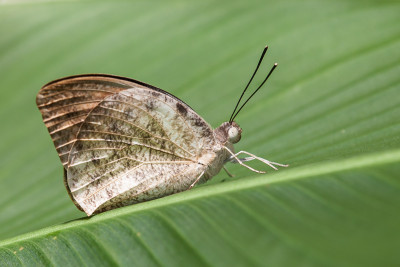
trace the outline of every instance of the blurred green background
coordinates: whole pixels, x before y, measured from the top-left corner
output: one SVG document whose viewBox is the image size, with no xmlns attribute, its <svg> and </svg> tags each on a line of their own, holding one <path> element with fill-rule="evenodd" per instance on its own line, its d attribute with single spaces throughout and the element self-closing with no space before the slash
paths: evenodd
<svg viewBox="0 0 400 267">
<path fill-rule="evenodd" d="M 2 1 L 0 5 L 0 123 L 0 265 L 101 265 L 233 266 L 394 266 L 400 262 L 398 251 L 400 244 L 400 137 L 400 3 L 396 1 L 177 1 Z M 35 95 L 45 83 L 64 76 L 86 73 L 106 73 L 130 77 L 167 90 L 186 102 L 214 127 L 227 120 L 266 43 L 270 48 L 254 84 L 260 83 L 274 62 L 280 64 L 265 86 L 236 119 L 244 131 L 236 150 L 245 150 L 274 161 L 290 164 L 290 168 L 258 176 L 239 166 L 226 166 L 236 176 L 232 179 L 222 172 L 210 182 L 187 192 L 101 214 L 88 219 L 70 201 L 62 181 L 62 167 L 35 103 Z M 252 163 L 255 168 L 263 169 L 262 164 Z"/>
</svg>

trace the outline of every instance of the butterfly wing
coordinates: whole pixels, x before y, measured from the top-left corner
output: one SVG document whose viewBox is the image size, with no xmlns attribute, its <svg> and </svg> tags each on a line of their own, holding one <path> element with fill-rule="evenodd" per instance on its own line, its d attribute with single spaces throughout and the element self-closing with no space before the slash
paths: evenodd
<svg viewBox="0 0 400 267">
<path fill-rule="evenodd" d="M 75 77 L 61 81 L 68 87 L 84 89 L 87 95 L 95 91 L 95 96 L 71 96 L 65 93 L 69 99 L 66 111 L 74 114 L 66 117 L 71 119 L 66 125 L 77 128 L 73 131 L 59 126 L 59 132 L 65 131 L 67 138 L 60 134 L 56 137 L 70 148 L 59 152 L 67 173 L 67 186 L 75 203 L 89 215 L 95 212 L 163 196 L 186 189 L 207 166 L 199 163 L 199 158 L 207 151 L 212 151 L 215 141 L 212 129 L 200 116 L 181 100 L 160 89 L 138 82 L 118 77 L 91 77 L 91 86 L 97 90 L 91 91 L 85 86 L 79 84 L 90 76 L 80 76 L 78 81 Z M 42 109 L 51 105 L 42 105 L 41 109 L 46 125 L 53 120 L 46 121 L 44 117 L 57 119 L 58 115 L 43 113 Z M 89 108 L 85 107 L 86 99 L 95 99 L 95 104 Z M 62 100 L 51 100 L 50 103 L 56 103 L 60 107 L 59 114 L 63 114 L 62 109 Z M 112 89 L 105 90 L 103 78 L 112 83 Z M 54 130 L 47 126 L 54 140 Z M 96 93 L 104 90 L 103 99 Z M 54 141 L 58 150 L 62 147 Z M 72 109 L 70 105 L 80 108 Z M 78 115 L 81 120 L 75 120 Z M 51 126 L 58 125 L 53 122 Z"/>
<path fill-rule="evenodd" d="M 106 97 L 137 85 L 136 81 L 123 80 L 122 77 L 107 75 L 80 75 L 68 77 L 51 82 L 42 87 L 37 96 L 36 101 L 39 109 L 42 114 L 43 120 L 52 138 L 62 163 L 64 166 L 67 164 L 69 153 L 79 131 L 81 125 L 90 111 L 101 101 Z"/>
</svg>

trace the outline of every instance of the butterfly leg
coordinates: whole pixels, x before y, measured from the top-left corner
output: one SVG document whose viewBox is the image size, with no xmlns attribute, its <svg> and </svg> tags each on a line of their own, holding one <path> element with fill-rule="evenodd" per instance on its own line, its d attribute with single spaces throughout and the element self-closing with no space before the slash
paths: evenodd
<svg viewBox="0 0 400 267">
<path fill-rule="evenodd" d="M 276 170 L 278 169 L 273 165 L 284 167 L 288 167 L 290 165 L 284 164 L 282 164 L 275 162 L 270 161 L 260 157 L 254 155 L 246 151 L 240 151 L 235 154 L 235 156 L 238 156 L 240 154 L 245 154 L 250 156 L 251 157 L 247 157 L 240 160 L 244 161 L 248 161 L 256 159 L 266 164 L 272 168 Z M 234 159 L 234 158 L 230 157 L 232 158 L 232 162 L 236 163 Z"/>
<path fill-rule="evenodd" d="M 234 177 L 234 175 L 228 171 L 225 167 L 224 165 L 223 168 L 228 175 L 230 177 Z"/>
<path fill-rule="evenodd" d="M 244 158 L 238 158 L 238 160 L 242 161 L 240 162 L 245 162 L 250 161 L 256 159 L 253 157 L 246 157 Z M 238 163 L 236 159 L 235 158 L 231 156 L 232 157 L 230 157 L 224 161 L 224 164 L 228 162 L 234 163 Z"/>
<path fill-rule="evenodd" d="M 235 159 L 235 161 L 244 167 L 249 169 L 254 172 L 259 173 L 265 173 L 264 171 L 260 171 L 253 168 L 243 163 L 242 160 L 237 157 L 236 154 L 235 154 L 228 148 L 224 146 L 225 149 L 231 154 L 231 158 L 234 159 Z"/>
<path fill-rule="evenodd" d="M 196 179 L 190 186 L 187 190 L 189 190 L 193 188 L 199 181 L 203 175 L 204 174 L 204 170 Z"/>
</svg>

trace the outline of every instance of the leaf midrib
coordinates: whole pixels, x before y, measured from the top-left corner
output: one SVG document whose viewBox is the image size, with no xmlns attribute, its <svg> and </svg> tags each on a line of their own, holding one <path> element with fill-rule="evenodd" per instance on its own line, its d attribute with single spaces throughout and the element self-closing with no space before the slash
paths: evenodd
<svg viewBox="0 0 400 267">
<path fill-rule="evenodd" d="M 280 182 L 284 182 L 334 173 L 366 167 L 371 167 L 400 161 L 400 149 L 391 150 L 343 159 L 302 166 L 271 174 L 252 176 L 227 183 L 214 184 L 213 186 L 206 186 L 166 197 L 114 210 L 88 218 L 85 217 L 62 224 L 52 226 L 4 240 L 0 242 L 0 247 L 14 243 L 51 234 L 52 233 L 84 225 L 101 222 L 116 217 L 126 215 L 137 212 L 165 206 L 196 199 L 231 192 L 248 189 L 255 187 L 268 185 Z"/>
</svg>

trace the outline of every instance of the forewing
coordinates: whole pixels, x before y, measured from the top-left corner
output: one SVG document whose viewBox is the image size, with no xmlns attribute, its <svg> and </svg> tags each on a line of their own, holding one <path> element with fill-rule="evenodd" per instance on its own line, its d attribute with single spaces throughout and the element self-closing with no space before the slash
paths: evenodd
<svg viewBox="0 0 400 267">
<path fill-rule="evenodd" d="M 45 85 L 39 92 L 36 99 L 37 105 L 42 114 L 43 120 L 52 138 L 63 165 L 65 166 L 68 161 L 69 152 L 75 140 L 81 125 L 91 110 L 98 105 L 98 103 L 108 96 L 119 92 L 128 88 L 137 87 L 145 87 L 147 85 L 140 82 L 117 76 L 97 74 L 90 74 L 88 75 L 82 75 L 72 76 L 51 82 Z"/>
<path fill-rule="evenodd" d="M 129 204 L 133 199 L 140 200 L 140 194 L 150 194 L 142 199 L 149 199 L 159 197 L 186 189 L 206 167 L 198 162 L 199 157 L 206 151 L 211 150 L 215 143 L 212 128 L 185 103 L 173 96 L 159 89 L 137 86 L 107 97 L 91 110 L 83 122 L 70 153 L 67 166 L 67 182 L 74 199 L 87 214 L 93 214 L 100 206 L 104 207 L 111 203 L 115 206 Z"/>
</svg>

